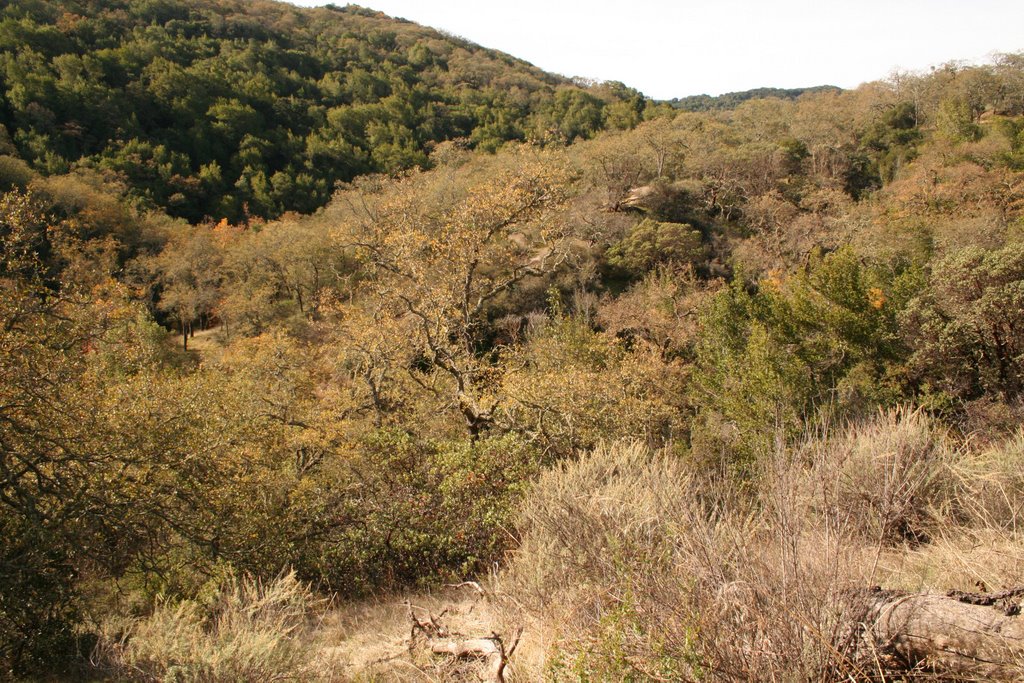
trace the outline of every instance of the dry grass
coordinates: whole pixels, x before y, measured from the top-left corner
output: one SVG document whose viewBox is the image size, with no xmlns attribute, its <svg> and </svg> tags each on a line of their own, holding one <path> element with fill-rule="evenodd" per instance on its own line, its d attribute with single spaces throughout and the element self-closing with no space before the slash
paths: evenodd
<svg viewBox="0 0 1024 683">
<path fill-rule="evenodd" d="M 496 629 L 497 619 L 492 609 L 492 595 L 482 596 L 467 587 L 342 604 L 328 610 L 326 603 L 290 574 L 266 584 L 246 579 L 228 581 L 209 605 L 191 601 L 159 604 L 148 617 L 137 620 L 115 637 L 104 638 L 93 656 L 97 671 L 113 680 L 196 683 L 295 681 L 299 682 L 362 681 L 409 683 L 474 680 L 481 663 L 433 656 L 423 647 L 410 648 L 410 605 L 421 620 L 433 616 L 455 635 L 486 636 Z"/>
<path fill-rule="evenodd" d="M 962 511 L 972 525 L 997 529 L 1015 536 L 1024 530 L 1024 431 L 1019 431 L 1016 435 L 1000 443 L 989 445 L 963 458 L 954 465 L 953 471 L 957 481 L 958 497 L 963 507 Z"/>
<path fill-rule="evenodd" d="M 206 330 L 198 330 L 188 341 L 188 348 L 200 361 L 208 364 L 219 361 L 225 349 L 226 333 L 222 325 Z M 175 341 L 180 347 L 181 340 L 179 336 Z"/>
<path fill-rule="evenodd" d="M 191 601 L 159 604 L 147 618 L 137 620 L 119 638 L 102 641 L 95 655 L 98 664 L 116 679 L 140 681 L 253 682 L 330 680 L 333 673 L 318 658 L 319 647 L 314 636 L 324 603 L 290 573 L 268 583 L 247 579 L 231 580 L 224 585 L 210 606 Z"/>
<path fill-rule="evenodd" d="M 505 619 L 529 619 L 535 634 L 517 658 L 518 680 L 718 680 L 783 681 L 892 680 L 884 659 L 850 627 L 858 621 L 859 590 L 877 584 L 900 588 L 974 588 L 978 580 L 993 591 L 1019 581 L 1024 558 L 1016 531 L 1022 495 L 1024 440 L 1020 439 L 977 453 L 955 446 L 946 433 L 917 411 L 897 410 L 840 430 L 820 430 L 792 448 L 781 445 L 761 460 L 761 477 L 748 495 L 734 495 L 720 484 L 701 481 L 679 461 L 634 444 L 607 446 L 544 475 L 524 505 L 521 523 L 523 542 L 501 584 L 508 596 Z"/>
<path fill-rule="evenodd" d="M 926 542 L 942 521 L 953 501 L 955 478 L 951 469 L 964 453 L 951 447 L 946 434 L 918 411 L 896 409 L 879 415 L 873 420 L 832 433 L 827 427 L 808 437 L 802 445 L 792 449 L 778 448 L 768 460 L 773 471 L 767 485 L 767 498 L 776 501 L 780 495 L 796 499 L 786 505 L 799 505 L 799 514 L 810 517 L 818 524 L 883 545 Z"/>
</svg>

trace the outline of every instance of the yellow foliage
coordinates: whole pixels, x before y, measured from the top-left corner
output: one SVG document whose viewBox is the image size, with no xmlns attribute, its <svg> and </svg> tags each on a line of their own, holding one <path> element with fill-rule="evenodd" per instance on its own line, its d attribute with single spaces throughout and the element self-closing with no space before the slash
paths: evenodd
<svg viewBox="0 0 1024 683">
<path fill-rule="evenodd" d="M 868 290 L 868 301 L 871 306 L 877 310 L 880 310 L 885 305 L 887 298 L 882 289 L 877 287 L 873 287 Z"/>
</svg>

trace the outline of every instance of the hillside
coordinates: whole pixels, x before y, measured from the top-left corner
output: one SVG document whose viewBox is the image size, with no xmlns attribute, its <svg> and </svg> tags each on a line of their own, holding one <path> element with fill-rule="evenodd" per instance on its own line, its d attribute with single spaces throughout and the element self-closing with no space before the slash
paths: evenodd
<svg viewBox="0 0 1024 683">
<path fill-rule="evenodd" d="M 1024 657 L 1024 431 L 1024 53 L 790 98 L 756 96 L 724 109 L 682 111 L 615 96 L 616 84 L 584 90 L 497 54 L 354 7 L 300 11 L 281 4 L 150 1 L 74 5 L 24 1 L 4 6 L 5 93 L 12 129 L 0 174 L 0 680 L 266 681 L 445 680 L 717 681 L 1021 680 Z M 311 178 L 326 146 L 367 164 L 321 180 L 345 180 L 303 214 L 256 202 L 255 186 L 237 182 L 205 196 L 180 185 L 193 155 L 222 153 L 221 177 L 299 157 Z M 346 127 L 359 112 L 436 112 L 439 120 L 469 109 L 523 134 L 480 137 L 486 125 L 422 139 L 422 146 L 357 145 L 376 125 Z M 80 122 L 158 137 L 111 143 Z M 191 196 L 236 210 L 182 208 Z M 386 84 L 364 102 L 348 86 Z M 63 52 L 78 41 L 92 46 L 88 59 Z M 332 104 L 315 105 L 341 72 Z M 476 67 L 487 73 L 477 88 L 462 80 Z M 503 109 L 514 92 L 525 108 Z"/>
<path fill-rule="evenodd" d="M 286 211 L 310 212 L 326 203 L 338 181 L 349 181 L 362 173 L 430 166 L 429 153 L 438 141 L 460 139 L 470 146 L 492 151 L 509 140 L 588 138 L 604 127 L 629 127 L 638 122 L 647 103 L 640 94 L 617 84 L 585 90 L 514 58 L 426 28 L 353 5 L 310 9 L 264 0 L 14 0 L 0 11 L 0 153 L 20 157 L 35 171 L 50 175 L 88 167 L 126 182 L 130 196 L 143 204 L 191 220 L 277 216 Z"/>
<path fill-rule="evenodd" d="M 674 98 L 668 102 L 673 108 L 685 111 L 705 111 L 734 109 L 745 101 L 753 99 L 776 98 L 781 99 L 794 100 L 805 94 L 812 94 L 824 92 L 837 92 L 842 90 L 835 86 L 824 85 L 805 88 L 794 88 L 788 89 L 765 87 L 742 91 L 725 93 L 717 96 L 712 96 L 705 94 Z"/>
</svg>

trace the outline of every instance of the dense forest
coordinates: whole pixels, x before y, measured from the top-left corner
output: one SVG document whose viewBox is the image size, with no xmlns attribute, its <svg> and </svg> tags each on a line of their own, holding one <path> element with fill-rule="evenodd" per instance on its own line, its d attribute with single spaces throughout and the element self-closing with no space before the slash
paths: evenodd
<svg viewBox="0 0 1024 683">
<path fill-rule="evenodd" d="M 0 9 L 0 122 L 7 130 L 0 153 L 23 159 L 35 171 L 49 175 L 86 168 L 127 181 L 133 203 L 192 221 L 276 217 L 287 211 L 311 212 L 327 203 L 336 184 L 370 172 L 392 172 L 429 165 L 429 153 L 438 142 L 460 138 L 469 146 L 491 151 L 511 140 L 569 140 L 591 137 L 604 128 L 630 128 L 641 120 L 648 102 L 636 91 L 615 82 L 585 89 L 512 57 L 353 5 L 304 11 L 283 3 L 243 0 L 61 1 L 17 0 Z"/>
<path fill-rule="evenodd" d="M 496 52 L 355 6 L 305 10 L 274 2 L 230 0 L 13 1 L 0 13 L 0 255 L 0 678 L 46 680 L 476 680 L 453 663 L 412 650 L 417 632 L 448 637 L 444 624 L 413 610 L 449 585 L 474 579 L 501 662 L 493 680 L 967 680 L 1020 676 L 1020 654 L 966 665 L 928 658 L 896 636 L 872 639 L 854 589 L 999 591 L 1023 583 L 1024 431 L 1024 54 L 1001 54 L 985 65 L 947 64 L 842 91 L 830 88 L 679 111 L 618 84 L 573 83 Z"/>
</svg>

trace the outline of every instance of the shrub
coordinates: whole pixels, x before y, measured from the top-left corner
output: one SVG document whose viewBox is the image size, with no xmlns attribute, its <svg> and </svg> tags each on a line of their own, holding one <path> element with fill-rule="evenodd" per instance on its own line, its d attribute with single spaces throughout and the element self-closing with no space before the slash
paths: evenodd
<svg viewBox="0 0 1024 683">
<path fill-rule="evenodd" d="M 518 529 L 523 538 L 501 583 L 515 606 L 509 620 L 533 617 L 543 633 L 545 672 L 550 678 L 580 680 L 839 680 L 871 678 L 881 665 L 849 628 L 859 620 L 857 591 L 880 580 L 879 557 L 907 541 L 920 542 L 938 530 L 941 510 L 956 510 L 950 466 L 956 456 L 943 433 L 920 412 L 897 409 L 841 429 L 807 433 L 794 447 L 777 437 L 774 448 L 757 461 L 759 475 L 743 493 L 689 469 L 684 461 L 634 444 L 604 446 L 544 473 L 523 502 Z"/>
<path fill-rule="evenodd" d="M 521 371 L 506 373 L 501 390 L 507 398 L 500 407 L 500 418 L 506 427 L 525 436 L 550 458 L 568 457 L 578 450 L 594 448 L 601 440 L 633 437 L 656 447 L 686 438 L 689 413 L 685 390 L 688 367 L 677 358 L 665 358 L 659 349 L 640 339 L 631 344 L 594 331 L 576 318 L 560 318 L 534 335 L 526 346 L 510 354 L 510 366 L 521 366 Z"/>
<path fill-rule="evenodd" d="M 25 188 L 35 176 L 35 174 L 27 163 L 19 158 L 0 154 L 0 192 L 4 192 L 16 188 Z"/>
<path fill-rule="evenodd" d="M 62 671 L 76 655 L 76 628 L 80 615 L 80 597 L 75 586 L 76 572 L 71 559 L 73 552 L 64 539 L 14 514 L 5 506 L 0 506 L 0 681 L 40 672 L 55 673 Z"/>
<path fill-rule="evenodd" d="M 703 245 L 701 231 L 693 229 L 689 224 L 656 221 L 649 219 L 645 219 L 632 229 L 628 235 L 608 250 L 607 259 L 609 265 L 631 278 L 639 278 L 659 264 L 695 264 L 705 256 L 706 249 Z"/>
<path fill-rule="evenodd" d="M 907 284 L 912 271 L 903 264 L 893 268 L 865 265 L 850 249 L 812 258 L 806 269 L 787 278 L 772 275 L 750 289 L 740 274 L 729 288 L 720 291 L 703 311 L 692 393 L 700 415 L 695 428 L 695 453 L 708 461 L 725 458 L 727 464 L 745 472 L 759 455 L 771 451 L 774 436 L 780 431 L 787 440 L 798 438 L 805 423 L 821 412 L 852 418 L 868 414 L 877 405 L 893 404 L 904 392 L 898 371 L 906 353 L 897 333 L 897 312 L 905 305 Z"/>
<path fill-rule="evenodd" d="M 400 431 L 381 429 L 368 435 L 355 453 L 328 466 L 319 482 L 310 481 L 293 494 L 290 513 L 295 521 L 291 538 L 298 538 L 297 564 L 305 575 L 323 580 L 332 590 L 353 595 L 414 585 L 421 582 L 460 578 L 487 569 L 510 544 L 508 531 L 519 495 L 539 467 L 538 453 L 513 436 L 483 438 L 473 442 L 433 442 Z"/>
</svg>

